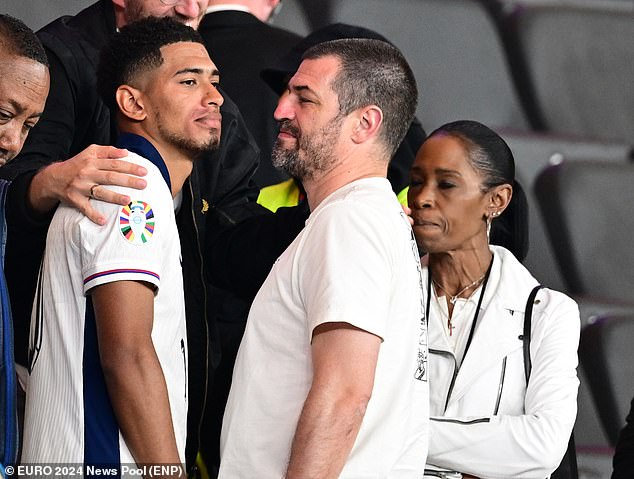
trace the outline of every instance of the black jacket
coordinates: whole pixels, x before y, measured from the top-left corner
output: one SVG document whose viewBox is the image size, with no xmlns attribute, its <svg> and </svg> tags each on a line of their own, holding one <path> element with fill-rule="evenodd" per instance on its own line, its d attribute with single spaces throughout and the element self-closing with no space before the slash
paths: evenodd
<svg viewBox="0 0 634 479">
<path fill-rule="evenodd" d="M 62 17 L 43 28 L 38 34 L 46 49 L 50 61 L 51 88 L 43 116 L 30 134 L 20 156 L 0 170 L 0 177 L 13 180 L 7 199 L 7 222 L 8 232 L 5 267 L 14 314 L 17 363 L 26 364 L 29 322 L 39 267 L 43 253 L 50 216 L 45 218 L 34 218 L 25 201 L 29 184 L 38 169 L 53 162 L 70 158 L 92 144 L 114 144 L 116 133 L 108 110 L 96 91 L 96 71 L 100 49 L 115 30 L 114 11 L 110 0 L 101 0 L 72 17 Z M 205 400 L 208 364 L 216 364 L 219 356 L 214 321 L 207 312 L 215 302 L 208 299 L 208 281 L 215 277 L 228 284 L 223 276 L 223 268 L 243 267 L 250 277 L 253 270 L 261 268 L 256 277 L 264 277 L 272 262 L 265 264 L 249 257 L 250 245 L 260 243 L 257 233 L 267 233 L 256 222 L 235 240 L 242 258 L 237 264 L 221 252 L 214 264 L 214 275 L 204 272 L 203 263 L 208 222 L 215 228 L 214 237 L 220 246 L 229 247 L 221 233 L 247 217 L 266 214 L 265 210 L 255 203 L 258 192 L 250 180 L 257 167 L 258 150 L 235 104 L 226 96 L 222 108 L 222 132 L 219 151 L 197 162 L 190 181 L 184 188 L 184 200 L 177 218 L 181 238 L 189 349 L 189 402 L 187 448 L 186 453 L 188 466 L 193 465 L 198 447 L 200 421 Z M 294 236 L 304 223 L 301 215 L 294 224 L 280 217 L 281 224 L 293 231 L 288 236 Z M 285 245 L 273 247 L 275 251 L 283 250 Z"/>
</svg>

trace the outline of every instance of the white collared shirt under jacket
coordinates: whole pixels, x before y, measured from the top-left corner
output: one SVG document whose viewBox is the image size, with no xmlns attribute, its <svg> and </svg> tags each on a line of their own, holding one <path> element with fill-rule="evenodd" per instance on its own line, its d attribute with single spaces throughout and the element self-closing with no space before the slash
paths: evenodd
<svg viewBox="0 0 634 479">
<path fill-rule="evenodd" d="M 539 283 L 509 251 L 501 247 L 491 246 L 494 259 L 472 342 L 459 369 L 441 316 L 434 313 L 434 300 L 432 296 L 429 318 L 430 388 L 430 408 L 431 416 L 428 464 L 459 471 L 481 478 L 546 478 L 557 468 L 564 454 L 576 418 L 578 382 L 576 370 L 580 326 L 579 311 L 576 303 L 566 295 L 549 289 L 539 290 L 533 307 L 530 352 L 532 367 L 528 389 L 525 380 L 522 338 L 525 309 L 529 293 Z M 428 271 L 424 257 L 423 279 L 427 285 Z"/>
</svg>

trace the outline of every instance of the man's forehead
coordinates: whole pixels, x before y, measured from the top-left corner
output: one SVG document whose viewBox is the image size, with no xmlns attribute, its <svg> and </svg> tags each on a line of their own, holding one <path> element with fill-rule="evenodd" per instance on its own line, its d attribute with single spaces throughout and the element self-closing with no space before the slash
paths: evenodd
<svg viewBox="0 0 634 479">
<path fill-rule="evenodd" d="M 161 47 L 160 49 L 163 60 L 163 66 L 170 68 L 176 68 L 184 66 L 195 68 L 202 68 L 206 70 L 217 71 L 216 66 L 210 58 L 205 46 L 200 43 L 194 42 L 178 42 Z"/>
<path fill-rule="evenodd" d="M 43 110 L 49 89 L 49 74 L 48 69 L 45 65 L 30 59 L 18 56 L 10 57 L 0 55 L 0 102 L 11 105 L 16 112 L 28 116 L 39 116 Z"/>
<path fill-rule="evenodd" d="M 294 87 L 308 87 L 309 89 L 317 91 L 330 86 L 333 80 L 335 79 L 340 67 L 340 60 L 334 56 L 326 56 L 313 59 L 307 59 L 302 61 L 297 71 L 289 82 L 289 86 Z"/>
</svg>

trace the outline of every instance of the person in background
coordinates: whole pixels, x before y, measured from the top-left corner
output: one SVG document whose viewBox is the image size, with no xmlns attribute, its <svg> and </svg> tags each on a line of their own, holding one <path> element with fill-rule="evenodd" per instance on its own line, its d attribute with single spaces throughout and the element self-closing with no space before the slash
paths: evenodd
<svg viewBox="0 0 634 479">
<path fill-rule="evenodd" d="M 49 229 L 32 319 L 29 358 L 29 371 L 22 461 L 28 463 L 61 463 L 116 467 L 120 475 L 122 464 L 184 464 L 187 429 L 187 339 L 180 241 L 174 211 L 174 199 L 186 183 L 195 161 L 218 147 L 220 139 L 222 95 L 218 92 L 219 72 L 209 57 L 199 33 L 169 18 L 149 18 L 123 27 L 103 49 L 98 74 L 100 94 L 113 113 L 120 133 L 117 146 L 130 152 L 124 159 L 142 165 L 148 172 L 146 189 L 117 188 L 117 193 L 131 196 L 125 207 L 93 199 L 91 206 L 108 220 L 102 228 L 71 206 L 63 205 L 57 209 Z M 178 466 L 168 475 L 179 478 L 184 471 Z"/>
<path fill-rule="evenodd" d="M 44 109 L 50 82 L 47 56 L 40 42 L 32 31 L 21 21 L 8 15 L 0 14 L 0 168 L 13 159 L 21 150 L 30 131 L 37 123 Z M 0 382 L 0 426 L 0 466 L 11 464 L 15 461 L 18 448 L 18 427 L 16 417 L 16 380 L 14 364 L 13 335 L 13 324 L 6 282 L 4 274 L 6 232 L 5 219 L 5 201 L 8 182 L 0 179 L 0 242 L 2 246 L 0 253 L 0 338 L 1 350 L 0 369 L 1 373 Z"/>
<path fill-rule="evenodd" d="M 502 217 L 526 238 L 527 218 L 526 199 L 515 178 L 514 160 L 508 145 L 494 132 L 476 121 L 458 121 L 441 126 L 432 132 L 419 151 L 412 167 L 408 198 L 418 248 L 428 253 L 421 258 L 425 291 L 425 315 L 429 324 L 430 438 L 426 476 L 439 477 L 452 471 L 479 478 L 496 477 L 546 478 L 558 467 L 566 450 L 576 417 L 578 381 L 576 370 L 580 323 L 578 307 L 573 300 L 561 293 L 548 289 L 534 290 L 538 282 L 510 251 L 502 247 L 489 245 L 490 226 Z"/>
<path fill-rule="evenodd" d="M 42 45 L 33 32 L 21 21 L 8 15 L 0 14 L 0 168 L 13 159 L 21 150 L 30 131 L 38 122 L 42 114 L 48 93 L 50 81 L 47 57 Z"/>
<path fill-rule="evenodd" d="M 311 214 L 304 229 L 276 262 L 253 302 L 235 367 L 222 429 L 220 479 L 250 478 L 365 477 L 422 477 L 427 446 L 427 330 L 423 315 L 420 264 L 410 225 L 386 178 L 388 164 L 411 123 L 417 103 L 416 79 L 399 50 L 381 40 L 347 39 L 322 43 L 308 50 L 274 112 L 281 126 L 272 161 L 303 182 Z"/>
</svg>

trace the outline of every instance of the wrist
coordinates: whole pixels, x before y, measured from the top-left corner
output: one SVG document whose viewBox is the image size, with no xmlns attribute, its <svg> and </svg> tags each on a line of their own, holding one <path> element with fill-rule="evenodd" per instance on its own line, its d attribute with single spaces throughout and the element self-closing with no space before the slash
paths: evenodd
<svg viewBox="0 0 634 479">
<path fill-rule="evenodd" d="M 59 197 L 55 194 L 54 183 L 55 172 L 58 167 L 58 163 L 52 163 L 39 171 L 32 179 L 27 191 L 27 204 L 30 211 L 38 216 L 44 216 L 55 208 L 59 202 Z"/>
</svg>

